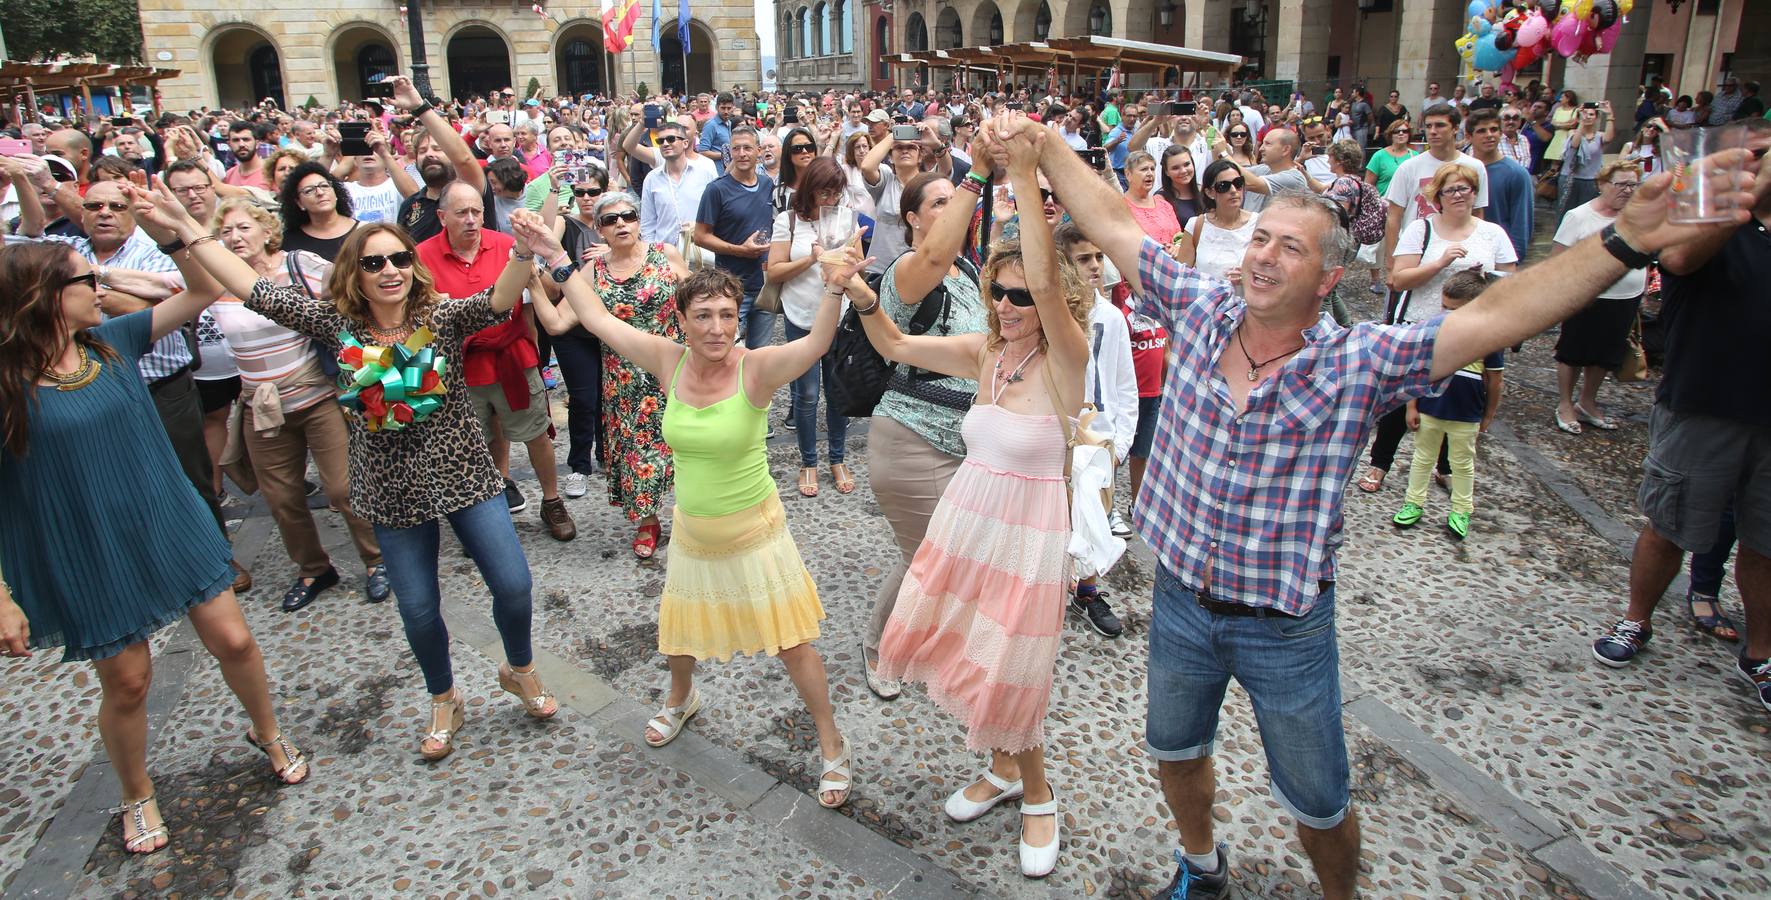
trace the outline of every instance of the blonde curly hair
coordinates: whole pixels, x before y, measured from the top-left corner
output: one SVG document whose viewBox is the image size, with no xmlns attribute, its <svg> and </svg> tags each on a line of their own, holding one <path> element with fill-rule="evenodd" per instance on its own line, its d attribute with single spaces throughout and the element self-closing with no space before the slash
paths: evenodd
<svg viewBox="0 0 1771 900">
<path fill-rule="evenodd" d="M 1021 244 L 1018 239 L 1001 240 L 990 247 L 986 261 L 980 273 L 980 287 L 988 325 L 987 349 L 997 349 L 1004 343 L 995 303 L 991 296 L 990 286 L 1000 272 L 1010 267 L 1024 272 L 1024 261 Z M 1086 332 L 1088 317 L 1095 299 L 1094 291 L 1073 263 L 1062 254 L 1058 254 L 1053 250 L 1058 259 L 1059 285 L 1064 294 L 1069 311 L 1076 324 Z M 1040 338 L 1040 349 L 1048 349 L 1049 343 L 1043 329 Z"/>
</svg>

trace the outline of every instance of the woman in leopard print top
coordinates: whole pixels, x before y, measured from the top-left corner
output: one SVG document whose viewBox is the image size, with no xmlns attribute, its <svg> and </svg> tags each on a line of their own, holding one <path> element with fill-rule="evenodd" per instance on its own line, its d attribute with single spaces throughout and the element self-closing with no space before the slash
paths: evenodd
<svg viewBox="0 0 1771 900">
<path fill-rule="evenodd" d="M 462 344 L 469 335 L 505 319 L 535 271 L 532 259 L 515 257 L 492 289 L 465 299 L 446 299 L 434 291 L 430 274 L 417 262 L 413 240 L 394 224 L 372 224 L 356 229 L 341 247 L 330 282 L 331 302 L 314 299 L 298 288 L 281 287 L 261 278 L 234 254 L 213 242 L 198 243 L 204 232 L 173 203 L 170 210 L 157 203 L 198 260 L 250 309 L 286 327 L 316 339 L 336 351 L 343 331 L 365 346 L 401 344 L 422 326 L 434 332 L 433 349 L 447 358 L 444 403 L 427 418 L 398 431 L 368 431 L 359 415 L 349 415 L 351 506 L 376 528 L 408 640 L 432 696 L 431 719 L 419 750 L 427 760 L 447 757 L 463 720 L 464 700 L 454 686 L 437 576 L 439 520 L 446 519 L 479 568 L 493 596 L 493 613 L 509 662 L 499 670 L 500 685 L 520 698 L 528 714 L 546 720 L 558 707 L 533 670 L 531 643 L 531 576 L 502 496 L 502 483 L 469 405 L 460 366 Z"/>
</svg>

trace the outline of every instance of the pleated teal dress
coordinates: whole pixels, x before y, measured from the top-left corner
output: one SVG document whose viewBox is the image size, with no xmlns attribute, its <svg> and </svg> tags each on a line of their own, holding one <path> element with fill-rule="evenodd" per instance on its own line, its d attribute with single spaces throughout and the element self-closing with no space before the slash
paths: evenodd
<svg viewBox="0 0 1771 900">
<path fill-rule="evenodd" d="M 230 587 L 232 551 L 207 508 L 180 468 L 152 399 L 135 365 L 150 345 L 151 310 L 109 320 L 91 331 L 121 356 L 117 362 L 100 358 L 101 371 L 93 382 L 69 392 L 39 385 L 30 404 L 29 446 L 22 458 L 0 448 L 0 570 L 29 622 L 31 648 L 65 647 L 64 661 L 103 659 L 115 655 Z"/>
</svg>

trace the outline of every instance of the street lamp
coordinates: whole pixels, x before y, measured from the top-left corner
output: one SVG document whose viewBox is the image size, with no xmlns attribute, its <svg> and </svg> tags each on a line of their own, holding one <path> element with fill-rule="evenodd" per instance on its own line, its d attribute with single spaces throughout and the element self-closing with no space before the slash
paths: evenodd
<svg viewBox="0 0 1771 900">
<path fill-rule="evenodd" d="M 428 74 L 429 67 L 427 59 L 422 23 L 422 0 L 407 0 L 399 8 L 407 21 L 410 46 L 410 58 L 413 84 L 419 95 L 427 100 L 433 96 Z"/>
<path fill-rule="evenodd" d="M 1164 28 L 1172 27 L 1174 14 L 1176 8 L 1173 3 L 1165 3 L 1158 11 L 1158 20 L 1160 25 Z"/>
</svg>

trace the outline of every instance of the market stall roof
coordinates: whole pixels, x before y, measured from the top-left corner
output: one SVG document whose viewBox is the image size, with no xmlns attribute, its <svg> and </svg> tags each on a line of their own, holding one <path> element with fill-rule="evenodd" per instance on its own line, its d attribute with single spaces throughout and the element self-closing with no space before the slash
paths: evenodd
<svg viewBox="0 0 1771 900">
<path fill-rule="evenodd" d="M 78 62 L 35 63 L 6 60 L 0 62 L 0 88 L 15 89 L 26 87 L 40 91 L 51 91 L 71 89 L 84 85 L 88 87 L 115 87 L 141 83 L 153 84 L 161 80 L 179 76 L 180 71 L 175 69 L 161 69 L 148 66 L 126 66 L 114 64 Z"/>
<path fill-rule="evenodd" d="M 1231 75 L 1242 66 L 1242 56 L 1114 38 L 1091 36 L 1080 38 L 1053 38 L 1046 41 L 901 53 L 887 59 L 891 64 L 899 66 L 928 66 L 934 68 L 986 65 L 1001 69 L 1025 67 L 1032 68 L 1059 67 L 1093 72 L 1118 66 L 1124 71 L 1177 69 L 1183 72 L 1204 72 Z"/>
</svg>

